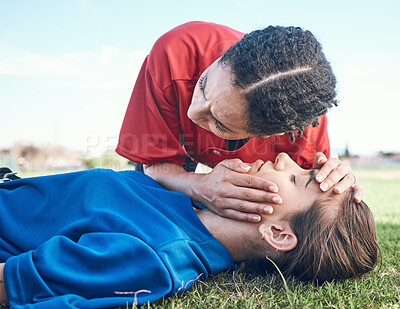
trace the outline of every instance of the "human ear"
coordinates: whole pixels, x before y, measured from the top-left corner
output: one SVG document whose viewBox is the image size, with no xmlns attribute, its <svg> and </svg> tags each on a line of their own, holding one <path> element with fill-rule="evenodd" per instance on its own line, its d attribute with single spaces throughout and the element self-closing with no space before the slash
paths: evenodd
<svg viewBox="0 0 400 309">
<path fill-rule="evenodd" d="M 297 238 L 290 226 L 281 224 L 277 224 L 270 222 L 272 223 L 265 223 L 260 225 L 259 230 L 261 234 L 262 239 L 265 241 L 273 248 L 277 251 L 289 251 L 295 248 L 297 244 Z"/>
</svg>

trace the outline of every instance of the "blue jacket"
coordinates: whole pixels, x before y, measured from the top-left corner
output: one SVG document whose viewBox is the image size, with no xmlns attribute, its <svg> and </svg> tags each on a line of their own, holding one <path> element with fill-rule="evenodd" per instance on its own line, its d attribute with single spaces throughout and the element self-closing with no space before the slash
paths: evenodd
<svg viewBox="0 0 400 309">
<path fill-rule="evenodd" d="M 197 278 L 204 279 L 221 271 L 233 268 L 234 263 L 230 254 L 208 231 L 195 214 L 189 196 L 166 190 L 151 178 L 141 173 L 129 171 L 117 172 L 101 169 L 87 171 L 17 180 L 0 184 L 0 261 L 5 263 L 4 276 L 10 308 L 103 308 L 132 305 L 136 291 L 137 304 L 152 302 L 164 296 L 172 296 L 189 288 Z"/>
</svg>

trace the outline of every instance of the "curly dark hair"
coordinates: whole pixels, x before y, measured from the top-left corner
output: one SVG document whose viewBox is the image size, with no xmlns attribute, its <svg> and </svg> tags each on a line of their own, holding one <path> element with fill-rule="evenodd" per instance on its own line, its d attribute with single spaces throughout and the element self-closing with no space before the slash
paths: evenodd
<svg viewBox="0 0 400 309">
<path fill-rule="evenodd" d="M 228 65 L 234 76 L 234 85 L 244 90 L 244 95 L 247 101 L 247 131 L 257 136 L 264 136 L 288 132 L 293 140 L 293 131 L 297 130 L 300 137 L 305 127 L 311 124 L 317 126 L 319 116 L 326 114 L 330 107 L 337 105 L 336 96 L 336 80 L 331 68 L 322 51 L 322 47 L 310 31 L 305 31 L 298 27 L 270 26 L 262 30 L 257 30 L 245 35 L 242 39 L 229 48 L 222 56 L 220 61 L 221 65 Z"/>
</svg>

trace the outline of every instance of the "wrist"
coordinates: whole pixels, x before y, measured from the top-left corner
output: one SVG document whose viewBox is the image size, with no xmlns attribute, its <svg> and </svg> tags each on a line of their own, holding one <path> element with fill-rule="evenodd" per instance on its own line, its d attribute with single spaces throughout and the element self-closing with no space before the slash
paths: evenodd
<svg viewBox="0 0 400 309">
<path fill-rule="evenodd" d="M 198 202 L 205 205 L 207 204 L 207 200 L 205 196 L 207 180 L 207 175 L 209 174 L 194 174 L 190 183 L 189 189 L 190 193 L 189 195 L 193 201 Z"/>
</svg>

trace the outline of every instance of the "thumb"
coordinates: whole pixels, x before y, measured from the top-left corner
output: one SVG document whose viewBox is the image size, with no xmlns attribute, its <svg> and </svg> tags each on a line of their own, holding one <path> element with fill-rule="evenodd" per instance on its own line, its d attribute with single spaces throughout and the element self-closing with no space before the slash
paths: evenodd
<svg viewBox="0 0 400 309">
<path fill-rule="evenodd" d="M 324 153 L 320 152 L 316 152 L 314 155 L 313 163 L 313 167 L 315 168 L 320 166 L 326 162 L 327 160 L 327 159 Z"/>
<path fill-rule="evenodd" d="M 228 159 L 221 162 L 219 164 L 228 169 L 241 173 L 246 173 L 251 169 L 251 165 L 243 162 L 242 160 L 235 158 L 237 159 Z"/>
</svg>

